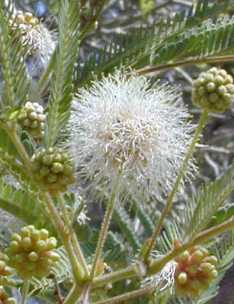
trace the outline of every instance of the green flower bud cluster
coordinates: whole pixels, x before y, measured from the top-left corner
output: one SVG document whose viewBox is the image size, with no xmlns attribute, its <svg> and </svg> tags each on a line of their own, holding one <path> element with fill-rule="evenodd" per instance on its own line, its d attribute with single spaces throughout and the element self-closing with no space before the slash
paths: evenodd
<svg viewBox="0 0 234 304">
<path fill-rule="evenodd" d="M 198 79 L 193 82 L 192 97 L 193 103 L 201 108 L 210 112 L 223 112 L 229 108 L 234 99 L 234 90 L 233 77 L 226 72 L 225 70 L 214 67 L 206 72 L 201 73 Z"/>
<path fill-rule="evenodd" d="M 32 225 L 21 228 L 20 232 L 12 235 L 10 244 L 7 252 L 9 259 L 9 265 L 14 268 L 20 277 L 24 279 L 28 279 L 32 277 L 37 277 L 41 278 L 47 276 L 50 271 L 52 266 L 59 260 L 59 256 L 54 250 L 57 245 L 57 240 L 53 237 L 49 237 L 49 233 L 46 229 L 42 229 L 38 230 Z"/>
<path fill-rule="evenodd" d="M 56 194 L 60 192 L 64 192 L 67 191 L 68 186 L 75 182 L 74 171 L 73 165 L 69 156 L 67 153 L 60 149 L 54 148 L 49 148 L 48 150 L 44 149 L 41 150 L 32 156 L 33 169 L 35 173 L 35 177 L 46 189 L 48 191 L 52 194 Z"/>
<path fill-rule="evenodd" d="M 176 259 L 177 264 L 176 268 L 175 277 L 175 282 L 176 290 L 177 294 L 194 298 L 198 296 L 203 292 L 208 289 L 211 282 L 217 277 L 218 273 L 216 267 L 218 261 L 215 256 L 209 254 L 206 248 L 196 246 L 186 251 L 182 254 Z"/>
<path fill-rule="evenodd" d="M 34 103 L 30 102 L 27 102 L 21 109 L 18 117 L 18 121 L 22 128 L 26 130 L 32 137 L 36 139 L 40 139 L 43 137 L 44 133 L 44 126 L 46 118 L 43 107 L 39 104 L 35 102 Z"/>
<path fill-rule="evenodd" d="M 0 304 L 16 304 L 16 300 L 13 298 L 8 296 L 8 295 L 5 291 L 3 287 L 4 286 L 0 286 Z"/>
</svg>

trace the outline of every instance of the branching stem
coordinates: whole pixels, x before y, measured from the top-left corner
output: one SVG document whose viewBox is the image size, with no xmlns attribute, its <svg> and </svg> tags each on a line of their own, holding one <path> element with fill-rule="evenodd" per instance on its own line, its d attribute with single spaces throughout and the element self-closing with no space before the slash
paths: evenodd
<svg viewBox="0 0 234 304">
<path fill-rule="evenodd" d="M 155 246 L 157 237 L 160 233 L 164 220 L 171 210 L 173 205 L 173 200 L 176 193 L 183 178 L 189 162 L 195 149 L 197 143 L 200 137 L 202 131 L 207 121 L 208 117 L 208 112 L 205 111 L 201 114 L 199 122 L 194 135 L 193 139 L 184 159 L 179 172 L 176 179 L 174 186 L 167 199 L 165 207 L 163 210 L 159 220 L 155 227 L 154 231 L 150 239 L 148 244 L 146 245 L 146 249 L 144 252 L 143 258 L 146 263 L 151 253 L 151 252 Z"/>
<path fill-rule="evenodd" d="M 166 255 L 160 259 L 152 261 L 149 266 L 148 274 L 152 275 L 160 271 L 168 262 L 176 257 L 184 251 L 188 249 L 192 246 L 199 245 L 206 242 L 211 238 L 223 233 L 224 232 L 231 229 L 234 229 L 234 216 L 232 218 L 226 221 L 222 224 L 211 228 L 200 233 L 194 238 L 190 240 L 177 249 L 174 249 Z M 93 287 L 95 288 L 103 286 L 109 283 L 113 283 L 122 280 L 132 278 L 137 276 L 136 265 L 132 265 L 125 268 L 108 274 L 97 277 L 93 280 Z"/>
</svg>

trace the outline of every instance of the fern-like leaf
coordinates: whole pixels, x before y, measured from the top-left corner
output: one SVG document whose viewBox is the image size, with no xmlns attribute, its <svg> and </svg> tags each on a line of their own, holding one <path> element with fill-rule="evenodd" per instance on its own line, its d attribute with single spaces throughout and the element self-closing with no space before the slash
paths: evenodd
<svg viewBox="0 0 234 304">
<path fill-rule="evenodd" d="M 50 96 L 49 103 L 48 116 L 45 140 L 47 146 L 52 146 L 56 141 L 60 131 L 65 125 L 69 115 L 73 89 L 72 82 L 73 69 L 78 55 L 79 37 L 79 13 L 77 1 L 66 1 L 64 0 L 61 5 L 59 21 L 59 37 L 54 71 L 51 83 L 52 90 Z"/>
<path fill-rule="evenodd" d="M 150 54 L 152 60 L 157 56 L 159 62 L 160 57 L 158 53 L 160 49 L 170 43 L 170 47 L 174 49 L 174 45 L 172 42 L 176 43 L 179 36 L 183 36 L 183 33 L 187 33 L 191 28 L 195 27 L 203 21 L 222 13 L 231 5 L 231 1 L 225 1 L 214 4 L 207 0 L 199 0 L 194 10 L 193 6 L 190 10 L 177 14 L 172 18 L 168 18 L 166 21 L 164 18 L 158 21 L 151 27 L 137 29 L 132 31 L 126 35 L 117 35 L 111 43 L 108 42 L 104 48 L 97 51 L 89 57 L 87 61 L 83 63 L 79 63 L 76 70 L 75 79 L 75 84 L 78 85 L 86 83 L 91 80 L 94 76 L 104 73 L 112 72 L 114 69 L 123 65 L 134 67 L 142 67 L 142 66 L 150 63 Z"/>
<path fill-rule="evenodd" d="M 25 102 L 26 100 L 29 88 L 29 82 L 27 77 L 26 70 L 24 62 L 25 58 L 25 52 L 20 42 L 19 35 L 21 34 L 16 30 L 10 31 L 9 25 L 10 19 L 13 19 L 13 12 L 9 11 L 12 6 L 11 0 L 8 8 L 8 14 L 5 14 L 4 5 L 1 1 L 0 8 L 0 59 L 2 71 L 3 81 L 3 94 L 2 94 L 0 106 L 8 109 L 13 106 L 19 105 Z"/>
<path fill-rule="evenodd" d="M 186 225 L 185 230 L 185 234 L 188 238 L 194 235 L 203 229 L 207 227 L 212 217 L 223 204 L 233 191 L 234 189 L 234 164 L 224 174 L 224 175 L 215 181 L 208 184 L 201 188 L 199 192 L 195 196 L 191 198 L 191 201 L 187 203 L 187 213 L 185 217 L 185 221 Z"/>
</svg>

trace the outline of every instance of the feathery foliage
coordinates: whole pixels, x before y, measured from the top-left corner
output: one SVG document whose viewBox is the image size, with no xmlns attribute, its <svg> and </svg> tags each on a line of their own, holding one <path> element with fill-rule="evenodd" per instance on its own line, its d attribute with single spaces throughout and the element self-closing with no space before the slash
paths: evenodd
<svg viewBox="0 0 234 304">
<path fill-rule="evenodd" d="M 45 139 L 46 146 L 53 146 L 57 139 L 60 131 L 65 125 L 69 117 L 69 111 L 73 93 L 73 88 L 72 79 L 74 66 L 78 55 L 79 39 L 79 7 L 76 1 L 68 2 L 64 0 L 61 6 L 61 11 L 58 23 L 59 23 L 59 33 L 58 46 L 56 51 L 56 55 L 54 72 L 52 76 L 51 85 L 52 90 L 51 91 L 49 101 L 48 118 Z"/>
<path fill-rule="evenodd" d="M 202 187 L 198 193 L 193 197 L 192 197 L 190 202 L 188 202 L 187 211 L 187 215 L 185 219 L 185 235 L 188 237 L 194 236 L 198 232 L 207 227 L 212 217 L 217 212 L 219 208 L 223 206 L 226 200 L 234 190 L 234 166 L 232 165 L 220 178 L 215 181 L 208 184 Z"/>
</svg>

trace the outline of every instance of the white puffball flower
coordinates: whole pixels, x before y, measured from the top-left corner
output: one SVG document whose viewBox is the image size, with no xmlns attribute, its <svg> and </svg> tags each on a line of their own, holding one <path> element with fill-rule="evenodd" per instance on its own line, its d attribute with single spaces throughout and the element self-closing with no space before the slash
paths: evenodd
<svg viewBox="0 0 234 304">
<path fill-rule="evenodd" d="M 127 193 L 133 196 L 143 192 L 145 198 L 153 197 L 160 198 L 171 189 L 180 168 L 192 136 L 194 127 L 189 121 L 190 116 L 182 101 L 181 94 L 174 88 L 167 84 L 161 85 L 156 83 L 153 88 L 145 77 L 133 75 L 125 75 L 121 72 L 117 72 L 112 76 L 106 77 L 99 81 L 94 81 L 90 88 L 82 89 L 77 97 L 68 127 L 70 134 L 68 147 L 78 168 L 78 176 L 92 182 L 89 185 L 108 192 L 112 186 L 116 176 L 120 173 L 119 190 L 123 193 Z M 188 173 L 192 173 L 193 163 L 190 163 Z"/>
</svg>

